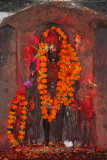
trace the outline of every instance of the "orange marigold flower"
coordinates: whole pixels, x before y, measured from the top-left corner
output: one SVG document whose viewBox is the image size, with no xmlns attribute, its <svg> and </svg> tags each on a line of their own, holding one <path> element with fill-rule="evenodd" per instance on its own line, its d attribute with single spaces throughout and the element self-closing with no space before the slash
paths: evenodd
<svg viewBox="0 0 107 160">
<path fill-rule="evenodd" d="M 52 104 L 53 102 L 52 98 L 51 100 L 50 98 L 49 103 Z"/>
<path fill-rule="evenodd" d="M 61 97 L 62 93 L 58 92 L 56 94 L 57 97 Z"/>
<path fill-rule="evenodd" d="M 43 34 L 44 37 L 47 37 L 48 35 L 47 31 L 46 33 L 45 31 Z"/>
<path fill-rule="evenodd" d="M 59 34 L 63 37 L 62 38 L 66 39 L 67 37 L 63 31 L 62 30 Z"/>
<path fill-rule="evenodd" d="M 73 96 L 71 100 L 74 101 L 74 97 Z"/>
<path fill-rule="evenodd" d="M 47 70 L 48 69 L 44 67 L 43 69 L 42 67 L 43 72 L 46 72 Z"/>
<path fill-rule="evenodd" d="M 58 105 L 54 105 L 53 107 L 56 111 L 57 113 L 57 109 L 60 107 Z"/>
<path fill-rule="evenodd" d="M 66 97 L 67 95 L 66 91 L 65 93 L 62 94 L 62 97 Z"/>
<path fill-rule="evenodd" d="M 39 53 L 44 54 L 46 53 L 46 50 L 44 49 L 39 49 Z"/>
<path fill-rule="evenodd" d="M 20 129 L 19 134 L 24 135 L 25 133 L 26 132 L 21 130 Z"/>
<path fill-rule="evenodd" d="M 63 44 L 67 44 L 67 41 L 68 40 L 64 39 L 62 41 Z M 67 46 L 69 45 L 65 45 Z"/>
<path fill-rule="evenodd" d="M 55 109 L 53 109 L 51 113 L 51 115 L 56 115 L 57 110 Z"/>
<path fill-rule="evenodd" d="M 13 134 L 9 134 L 8 137 L 9 139 L 13 139 L 14 137 L 14 135 Z"/>
<path fill-rule="evenodd" d="M 61 32 L 61 28 L 56 28 L 56 32 L 59 32 L 57 33 Z"/>
<path fill-rule="evenodd" d="M 72 47 L 70 49 L 71 52 L 76 50 Z M 73 53 L 72 52 L 72 54 L 73 54 Z"/>
<path fill-rule="evenodd" d="M 68 79 L 66 79 L 66 83 L 69 84 L 70 82 L 70 80 Z"/>
<path fill-rule="evenodd" d="M 13 123 L 13 119 L 9 119 L 8 122 L 9 123 Z"/>
<path fill-rule="evenodd" d="M 67 97 L 63 98 L 66 100 L 64 101 L 68 101 L 68 98 Z"/>
<path fill-rule="evenodd" d="M 76 61 L 79 60 L 79 57 L 74 57 L 75 62 Z"/>
<path fill-rule="evenodd" d="M 22 105 L 28 105 L 28 101 L 24 101 L 23 100 Z"/>
<path fill-rule="evenodd" d="M 45 61 L 45 63 L 47 59 L 46 56 L 41 56 L 40 59 L 41 61 Z"/>
<path fill-rule="evenodd" d="M 65 34 L 61 36 L 64 37 L 62 38 L 67 39 L 67 36 Z"/>
<path fill-rule="evenodd" d="M 52 122 L 52 117 L 49 117 L 48 120 L 50 122 Z"/>
<path fill-rule="evenodd" d="M 24 110 L 28 111 L 26 110 L 28 110 L 26 106 L 23 106 Z"/>
<path fill-rule="evenodd" d="M 43 115 L 43 119 L 48 119 L 49 117 L 49 115 L 47 114 L 45 115 Z"/>
<path fill-rule="evenodd" d="M 23 135 L 19 135 L 18 137 L 21 141 L 24 137 Z"/>
<path fill-rule="evenodd" d="M 47 114 L 47 110 L 42 110 L 42 114 L 45 115 L 43 114 Z"/>
<path fill-rule="evenodd" d="M 20 125 L 21 130 L 22 129 L 25 129 L 25 125 Z"/>
<path fill-rule="evenodd" d="M 43 93 L 46 94 L 47 92 L 47 90 L 44 90 Z"/>
<path fill-rule="evenodd" d="M 44 90 L 39 90 L 39 92 L 41 95 L 44 94 Z M 39 89 L 39 88 L 38 87 L 38 89 Z"/>
<path fill-rule="evenodd" d="M 47 106 L 41 106 L 40 108 L 43 110 L 47 109 Z"/>
<path fill-rule="evenodd" d="M 13 145 L 16 145 L 14 146 L 18 145 L 18 141 L 14 140 L 13 143 Z"/>
<path fill-rule="evenodd" d="M 47 74 L 42 74 L 42 77 L 45 78 L 47 77 Z"/>
<path fill-rule="evenodd" d="M 57 86 L 56 89 L 56 90 L 60 90 L 58 91 L 62 90 L 62 87 L 61 86 Z"/>
<path fill-rule="evenodd" d="M 75 91 L 73 87 L 70 87 L 70 91 L 74 92 Z"/>
<path fill-rule="evenodd" d="M 66 86 L 62 86 L 62 90 L 65 91 L 66 91 L 67 87 L 66 89 Z"/>
<path fill-rule="evenodd" d="M 56 119 L 56 114 L 54 115 L 53 113 L 51 117 L 53 118 L 51 119 Z"/>
<path fill-rule="evenodd" d="M 21 100 L 25 100 L 26 99 L 23 95 L 21 98 Z"/>
<path fill-rule="evenodd" d="M 21 96 L 20 95 L 16 95 L 16 99 L 19 100 L 21 99 Z"/>
<path fill-rule="evenodd" d="M 9 113 L 13 115 L 16 113 L 11 111 Z"/>
<path fill-rule="evenodd" d="M 12 132 L 9 130 L 7 130 L 7 134 L 10 134 Z"/>
<path fill-rule="evenodd" d="M 61 85 L 62 83 L 63 82 L 59 81 L 58 80 L 57 85 Z"/>
<path fill-rule="evenodd" d="M 80 66 L 80 62 L 77 62 L 76 65 Z"/>
<path fill-rule="evenodd" d="M 49 101 L 51 97 L 49 95 L 48 97 L 47 95 L 46 100 Z"/>
<path fill-rule="evenodd" d="M 21 116 L 23 120 L 26 120 L 27 118 L 27 116 L 23 115 Z"/>
<path fill-rule="evenodd" d="M 12 129 L 13 127 L 14 126 L 9 123 L 7 127 L 8 128 Z"/>
<path fill-rule="evenodd" d="M 13 137 L 10 141 L 10 143 L 15 143 L 13 142 L 15 141 Z"/>
<path fill-rule="evenodd" d="M 21 112 L 24 114 L 28 113 L 24 110 Z"/>
<path fill-rule="evenodd" d="M 40 63 L 40 67 L 46 67 L 46 63 Z"/>
<path fill-rule="evenodd" d="M 68 103 L 70 104 L 72 102 L 69 98 Z"/>
<path fill-rule="evenodd" d="M 75 81 L 76 80 L 80 79 L 80 75 L 79 75 L 75 77 Z"/>
<path fill-rule="evenodd" d="M 56 28 L 57 27 L 53 26 L 52 25 L 51 30 L 55 30 Z"/>
<path fill-rule="evenodd" d="M 25 121 L 21 121 L 21 124 L 25 125 L 27 123 Z"/>
<path fill-rule="evenodd" d="M 47 83 L 47 79 L 42 79 L 41 82 L 43 83 Z"/>
<path fill-rule="evenodd" d="M 39 46 L 41 47 L 39 48 L 45 48 L 45 45 L 42 41 Z"/>
<path fill-rule="evenodd" d="M 71 81 L 70 84 L 74 84 L 74 81 Z"/>
<path fill-rule="evenodd" d="M 9 114 L 9 118 L 13 119 L 15 117 L 13 115 Z"/>
<path fill-rule="evenodd" d="M 70 50 L 71 47 L 71 44 L 67 44 L 67 46 Z"/>
<path fill-rule="evenodd" d="M 83 70 L 82 69 L 81 65 L 79 68 L 79 71 Z"/>
<path fill-rule="evenodd" d="M 42 99 L 45 99 L 46 95 L 43 95 L 39 97 Z"/>
<path fill-rule="evenodd" d="M 17 104 L 18 104 L 18 103 L 17 99 L 13 99 L 12 102 L 12 103 Z"/>
<path fill-rule="evenodd" d="M 46 104 L 46 101 L 41 101 L 41 104 L 44 105 Z"/>
<path fill-rule="evenodd" d="M 51 30 L 50 29 L 46 29 L 46 33 L 48 34 Z"/>
<path fill-rule="evenodd" d="M 70 92 L 67 94 L 71 97 L 73 97 L 75 95 L 71 92 Z"/>
<path fill-rule="evenodd" d="M 38 89 L 41 90 L 48 88 L 47 87 L 47 85 L 41 83 L 38 85 Z M 45 92 L 44 93 L 45 95 Z M 47 92 L 46 91 L 46 93 L 47 93 Z"/>
<path fill-rule="evenodd" d="M 64 105 L 69 105 L 69 102 L 64 102 Z"/>
<path fill-rule="evenodd" d="M 15 108 L 16 110 L 17 106 L 12 104 L 11 106 L 14 110 Z"/>
<path fill-rule="evenodd" d="M 47 68 L 43 67 L 45 68 L 40 68 L 39 73 L 40 74 L 42 74 L 47 71 Z"/>
</svg>

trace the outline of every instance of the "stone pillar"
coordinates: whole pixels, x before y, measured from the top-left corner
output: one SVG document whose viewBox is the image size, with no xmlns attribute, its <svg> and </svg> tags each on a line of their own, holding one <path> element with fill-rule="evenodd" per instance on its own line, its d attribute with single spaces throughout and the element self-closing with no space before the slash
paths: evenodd
<svg viewBox="0 0 107 160">
<path fill-rule="evenodd" d="M 3 148 L 7 149 L 9 146 L 9 141 L 7 138 L 7 131 L 6 133 L 8 117 L 10 104 L 12 99 L 13 99 L 16 93 L 17 88 L 16 79 L 16 33 L 14 28 L 8 25 L 1 28 L 0 29 L 0 149 L 4 149 Z"/>
</svg>

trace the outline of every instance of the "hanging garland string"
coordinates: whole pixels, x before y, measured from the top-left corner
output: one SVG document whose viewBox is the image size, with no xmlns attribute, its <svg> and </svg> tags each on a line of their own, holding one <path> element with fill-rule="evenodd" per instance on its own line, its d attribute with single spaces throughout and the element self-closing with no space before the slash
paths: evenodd
<svg viewBox="0 0 107 160">
<path fill-rule="evenodd" d="M 17 145 L 19 145 L 22 141 L 24 138 L 25 130 L 27 115 L 27 109 L 28 101 L 27 101 L 25 96 L 23 94 L 19 94 L 19 92 L 14 99 L 12 101 L 10 108 L 9 114 L 8 125 L 7 130 L 8 138 L 10 139 L 10 143 L 11 143 L 16 146 Z M 21 117 L 19 130 L 18 139 L 16 140 L 14 136 L 14 129 L 15 115 L 16 117 L 17 110 L 20 105 L 21 107 L 21 115 L 20 115 Z"/>
<path fill-rule="evenodd" d="M 47 52 L 45 43 L 41 42 L 39 46 L 38 54 L 40 58 L 40 66 L 38 80 L 37 78 L 38 84 L 38 89 L 41 96 L 40 95 L 41 102 L 41 106 L 42 114 L 44 119 L 48 119 L 49 122 L 56 118 L 56 115 L 59 109 L 59 107 L 63 102 L 65 106 L 66 105 L 69 105 L 73 100 L 74 102 L 74 91 L 75 93 L 74 85 L 75 81 L 79 79 L 80 77 L 80 72 L 82 68 L 77 55 L 74 48 L 69 44 L 67 42 L 67 37 L 63 31 L 62 32 L 61 28 L 57 28 L 54 26 L 49 30 L 48 28 L 43 34 L 44 38 L 48 37 L 49 32 L 53 30 L 57 32 L 60 36 L 62 38 L 62 42 L 60 52 L 58 53 L 59 59 L 60 60 L 56 63 L 59 67 L 58 78 L 56 90 L 56 95 L 53 100 L 50 95 L 46 94 L 48 93 L 47 88 L 47 59 L 46 54 Z M 53 109 L 51 111 L 50 116 L 48 113 L 48 105 L 54 106 L 53 107 Z"/>
</svg>

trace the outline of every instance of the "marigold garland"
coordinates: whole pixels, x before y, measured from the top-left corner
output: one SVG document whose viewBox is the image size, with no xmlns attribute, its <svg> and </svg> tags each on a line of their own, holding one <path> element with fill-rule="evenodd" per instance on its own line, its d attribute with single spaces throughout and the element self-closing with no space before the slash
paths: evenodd
<svg viewBox="0 0 107 160">
<path fill-rule="evenodd" d="M 79 74 L 82 68 L 80 64 L 79 59 L 75 50 L 71 45 L 67 43 L 67 37 L 63 31 L 62 32 L 61 28 L 57 28 L 54 26 L 49 30 L 48 28 L 43 34 L 43 36 L 46 38 L 48 36 L 49 32 L 53 30 L 57 32 L 60 36 L 62 38 L 62 42 L 60 51 L 58 54 L 58 55 L 60 58 L 57 64 L 59 66 L 58 79 L 60 80 L 58 80 L 56 89 L 57 91 L 56 95 L 54 99 L 52 99 L 50 95 L 47 95 L 47 59 L 46 54 L 45 43 L 41 42 L 39 48 L 40 64 L 39 75 L 37 80 L 38 82 L 38 87 L 40 95 L 41 102 L 41 106 L 42 114 L 44 119 L 48 119 L 49 122 L 56 118 L 56 115 L 58 111 L 60 104 L 64 103 L 64 105 L 69 105 L 73 100 L 74 102 L 74 90 L 75 92 L 74 85 L 75 81 L 79 79 L 80 77 L 80 75 Z M 49 116 L 47 109 L 48 108 L 47 105 L 49 105 L 53 106 L 53 110 L 52 108 L 51 113 Z"/>
<path fill-rule="evenodd" d="M 25 132 L 24 128 L 25 130 L 25 128 L 27 116 L 26 113 L 27 115 L 27 109 L 28 101 L 27 101 L 25 96 L 22 94 L 18 93 L 14 99 L 12 101 L 11 107 L 9 113 L 8 125 L 7 130 L 8 138 L 10 139 L 10 143 L 14 144 L 12 145 L 17 145 L 23 140 Z M 22 111 L 21 109 L 21 117 L 20 128 L 18 138 L 18 140 L 16 140 L 13 133 L 14 121 L 15 116 L 16 112 L 16 111 L 21 104 Z"/>
</svg>

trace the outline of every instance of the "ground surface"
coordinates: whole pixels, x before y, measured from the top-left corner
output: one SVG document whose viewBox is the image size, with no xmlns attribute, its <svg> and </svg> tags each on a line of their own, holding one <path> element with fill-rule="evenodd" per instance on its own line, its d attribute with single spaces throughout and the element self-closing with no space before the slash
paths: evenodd
<svg viewBox="0 0 107 160">
<path fill-rule="evenodd" d="M 12 150 L 6 151 L 0 151 L 0 159 L 3 160 L 24 160 L 28 159 L 33 160 L 107 160 L 107 152 L 106 150 L 96 149 L 96 150 L 92 148 L 64 148 L 46 147 L 24 147 L 20 148 L 17 148 Z"/>
</svg>

